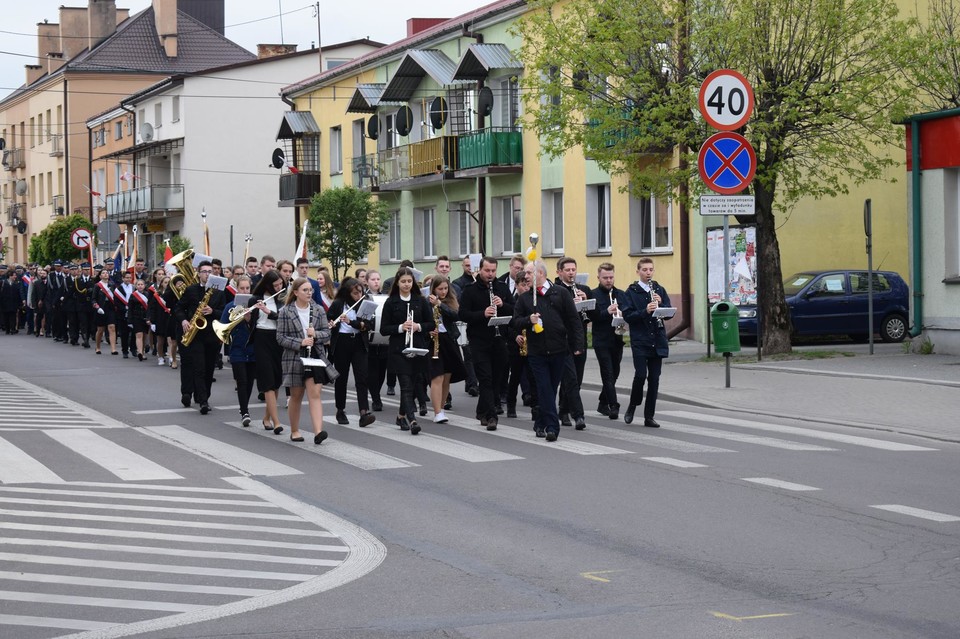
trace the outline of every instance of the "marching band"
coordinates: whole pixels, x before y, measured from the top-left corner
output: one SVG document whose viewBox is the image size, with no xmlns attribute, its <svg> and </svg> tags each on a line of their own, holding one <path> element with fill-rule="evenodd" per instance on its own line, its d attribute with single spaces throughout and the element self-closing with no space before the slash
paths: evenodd
<svg viewBox="0 0 960 639">
<path fill-rule="evenodd" d="M 653 311 L 670 302 L 665 290 L 652 279 L 652 260 L 644 257 L 637 266 L 639 279 L 624 290 L 615 287 L 613 264 L 600 264 L 595 290 L 580 283 L 575 259 L 563 256 L 556 264 L 556 280 L 549 280 L 546 263 L 537 259 L 534 234 L 532 249 L 509 258 L 509 269 L 498 276 L 499 260 L 483 255 L 477 264 L 465 258 L 461 277 L 451 280 L 449 258 L 440 256 L 431 275 L 403 265 L 385 281 L 390 290 L 381 291 L 382 274 L 376 270 L 359 269 L 337 287 L 323 268 L 313 280 L 306 260 L 289 261 L 245 256 L 243 264 L 224 268 L 218 260 L 194 260 L 193 250 L 184 251 L 149 274 L 141 260 L 125 271 L 110 258 L 102 265 L 53 263 L 52 267 L 0 265 L 0 329 L 9 335 L 24 331 L 61 343 L 105 352 L 180 370 L 182 404 L 208 414 L 215 372 L 226 354 L 235 380 L 241 423 L 251 425 L 250 401 L 255 384 L 265 407 L 260 425 L 278 435 L 284 431 L 280 415 L 284 386 L 290 439 L 303 442 L 298 423 L 305 396 L 316 445 L 326 440 L 321 399 L 323 386 L 333 385 L 337 424 L 348 425 L 347 388 L 352 373 L 359 427 L 370 426 L 384 408 L 380 392 L 386 380 L 389 392 L 399 383 L 398 427 L 416 436 L 431 404 L 433 424 L 447 423 L 452 406 L 451 385 L 463 382 L 468 393 L 478 397 L 473 413 L 485 430 L 496 430 L 502 414 L 515 419 L 518 401 L 531 408 L 535 435 L 555 442 L 563 425 L 587 428 L 580 391 L 587 354 L 587 326 L 591 326 L 593 348 L 603 382 L 597 411 L 615 421 L 622 409 L 615 388 L 628 332 L 637 368 L 625 420 L 631 424 L 637 405 L 644 403 L 644 426 L 657 427 L 654 414 L 662 358 L 668 353 L 665 329 Z"/>
</svg>

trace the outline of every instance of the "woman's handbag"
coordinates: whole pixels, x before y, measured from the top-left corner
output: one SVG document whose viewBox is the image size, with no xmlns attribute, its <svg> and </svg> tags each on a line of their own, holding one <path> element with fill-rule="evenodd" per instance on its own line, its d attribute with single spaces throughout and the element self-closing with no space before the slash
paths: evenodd
<svg viewBox="0 0 960 639">
<path fill-rule="evenodd" d="M 305 361 L 305 368 L 312 373 L 313 378 L 316 383 L 324 385 L 333 383 L 339 377 L 339 373 L 330 361 L 325 357 L 318 353 L 316 357 L 310 358 L 310 365 L 308 368 Z"/>
</svg>

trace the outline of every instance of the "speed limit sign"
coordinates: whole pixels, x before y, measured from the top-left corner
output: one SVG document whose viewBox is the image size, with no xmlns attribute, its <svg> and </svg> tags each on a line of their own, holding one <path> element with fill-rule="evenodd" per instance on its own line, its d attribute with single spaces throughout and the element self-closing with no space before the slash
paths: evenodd
<svg viewBox="0 0 960 639">
<path fill-rule="evenodd" d="M 714 128 L 726 131 L 736 130 L 744 125 L 750 118 L 754 105 L 754 97 L 752 87 L 743 75 L 734 70 L 722 69 L 713 72 L 707 76 L 700 88 L 698 99 L 699 108 L 706 121 Z"/>
</svg>

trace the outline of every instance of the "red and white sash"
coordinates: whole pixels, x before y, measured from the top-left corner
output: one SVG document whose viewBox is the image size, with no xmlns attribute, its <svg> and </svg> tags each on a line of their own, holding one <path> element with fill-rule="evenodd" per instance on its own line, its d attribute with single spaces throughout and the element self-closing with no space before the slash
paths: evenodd
<svg viewBox="0 0 960 639">
<path fill-rule="evenodd" d="M 154 290 L 153 292 L 153 296 L 156 301 L 161 308 L 166 314 L 170 314 L 170 309 L 166 303 L 163 299 L 161 295 Z"/>
<path fill-rule="evenodd" d="M 116 287 L 114 290 L 115 297 L 125 306 L 129 306 L 129 296 L 124 298 L 123 287 Z"/>
<path fill-rule="evenodd" d="M 132 295 L 143 307 L 146 311 L 148 308 L 148 298 L 138 291 L 133 291 Z"/>
<path fill-rule="evenodd" d="M 112 302 L 114 301 L 114 296 L 109 286 L 108 286 L 102 281 L 98 281 L 97 285 L 107 298 Z"/>
</svg>

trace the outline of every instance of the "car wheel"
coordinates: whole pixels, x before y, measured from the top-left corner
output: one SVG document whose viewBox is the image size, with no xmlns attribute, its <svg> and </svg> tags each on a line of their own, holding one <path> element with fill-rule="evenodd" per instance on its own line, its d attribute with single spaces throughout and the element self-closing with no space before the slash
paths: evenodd
<svg viewBox="0 0 960 639">
<path fill-rule="evenodd" d="M 884 342 L 899 342 L 903 341 L 907 333 L 907 323 L 905 318 L 900 315 L 890 315 L 883 320 L 880 330 L 880 336 Z"/>
</svg>

